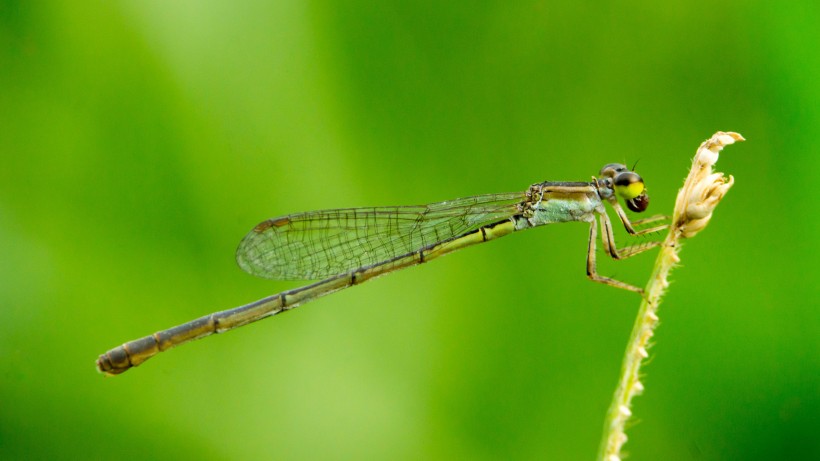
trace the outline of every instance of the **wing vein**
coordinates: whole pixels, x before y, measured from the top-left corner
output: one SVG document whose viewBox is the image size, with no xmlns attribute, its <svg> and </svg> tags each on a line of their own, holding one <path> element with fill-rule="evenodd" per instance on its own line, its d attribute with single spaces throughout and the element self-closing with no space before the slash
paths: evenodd
<svg viewBox="0 0 820 461">
<path fill-rule="evenodd" d="M 324 278 L 374 264 L 416 251 L 433 243 L 449 239 L 518 213 L 518 206 L 524 198 L 523 193 L 481 195 L 418 206 L 350 208 L 313 211 L 272 218 L 259 224 L 245 236 L 237 249 L 236 258 L 241 268 L 251 274 L 265 278 L 288 280 Z"/>
</svg>

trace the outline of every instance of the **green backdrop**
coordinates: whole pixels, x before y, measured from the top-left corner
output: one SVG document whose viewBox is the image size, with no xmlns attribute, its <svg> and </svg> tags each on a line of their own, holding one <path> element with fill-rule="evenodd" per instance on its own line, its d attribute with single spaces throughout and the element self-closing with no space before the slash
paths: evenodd
<svg viewBox="0 0 820 461">
<path fill-rule="evenodd" d="M 97 355 L 125 341 L 298 285 L 252 278 L 234 266 L 234 246 L 259 221 L 277 215 L 318 208 L 425 203 L 474 194 L 515 191 L 545 180 L 587 180 L 606 162 L 636 162 L 650 189 L 652 213 L 669 213 L 697 145 L 718 130 L 740 131 L 749 141 L 726 148 L 717 167 L 737 179 L 707 230 L 687 244 L 660 312 L 661 322 L 625 449 L 633 460 L 816 459 L 820 456 L 820 317 L 818 307 L 818 127 L 820 123 L 820 15 L 814 2 L 228 2 L 4 2 L 0 14 L 0 458 L 8 459 L 585 460 L 594 458 L 639 297 L 585 280 L 586 226 L 574 223 L 529 231 L 324 298 L 295 312 L 174 350 L 122 376 L 107 379 L 93 370 Z M 640 285 L 648 276 L 655 254 L 624 262 L 601 260 L 600 272 Z"/>
</svg>

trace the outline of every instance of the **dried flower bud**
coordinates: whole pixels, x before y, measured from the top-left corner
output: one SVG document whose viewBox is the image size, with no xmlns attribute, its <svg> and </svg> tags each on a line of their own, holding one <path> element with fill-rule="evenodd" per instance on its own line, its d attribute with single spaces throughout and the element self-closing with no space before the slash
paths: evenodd
<svg viewBox="0 0 820 461">
<path fill-rule="evenodd" d="M 705 228 L 711 218 L 714 209 L 734 183 L 733 177 L 726 178 L 722 173 L 712 173 L 712 167 L 719 159 L 719 153 L 725 145 L 744 140 L 740 134 L 731 132 L 718 132 L 702 144 L 696 154 L 692 168 L 683 187 L 678 194 L 673 221 L 680 236 L 684 238 L 690 238 Z"/>
</svg>

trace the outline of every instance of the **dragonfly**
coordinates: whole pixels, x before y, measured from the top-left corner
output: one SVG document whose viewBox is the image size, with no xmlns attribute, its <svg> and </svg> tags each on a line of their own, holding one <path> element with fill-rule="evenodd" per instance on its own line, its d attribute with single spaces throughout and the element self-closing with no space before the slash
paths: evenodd
<svg viewBox="0 0 820 461">
<path fill-rule="evenodd" d="M 98 371 L 110 375 L 120 374 L 173 347 L 217 333 L 225 332 L 292 309 L 318 298 L 404 268 L 428 262 L 466 247 L 494 240 L 515 232 L 554 223 L 584 222 L 589 224 L 589 237 L 586 258 L 586 274 L 592 281 L 643 294 L 643 289 L 597 273 L 596 265 L 596 241 L 600 232 L 604 253 L 616 260 L 628 258 L 661 244 L 651 241 L 618 249 L 616 245 L 612 224 L 604 205 L 611 205 L 629 235 L 649 234 L 667 228 L 668 224 L 646 226 L 667 218 L 660 215 L 631 222 L 620 204 L 620 198 L 632 212 L 643 213 L 649 204 L 646 186 L 640 175 L 620 163 L 606 164 L 589 182 L 559 182 L 549 181 L 533 184 L 524 192 L 480 195 L 417 206 L 401 206 L 332 209 L 299 213 L 268 219 L 258 224 L 243 238 L 236 251 L 237 265 L 252 275 L 275 280 L 322 280 L 306 286 L 285 291 L 239 307 L 209 314 L 191 321 L 118 346 L 99 356 L 96 364 Z"/>
</svg>

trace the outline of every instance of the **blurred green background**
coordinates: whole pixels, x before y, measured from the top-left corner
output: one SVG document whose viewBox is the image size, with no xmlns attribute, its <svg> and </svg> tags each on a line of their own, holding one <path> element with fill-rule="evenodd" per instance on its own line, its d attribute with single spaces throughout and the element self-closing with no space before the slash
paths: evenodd
<svg viewBox="0 0 820 461">
<path fill-rule="evenodd" d="M 687 244 L 660 313 L 662 321 L 645 375 L 646 393 L 636 401 L 626 449 L 633 460 L 819 459 L 820 319 L 818 308 L 817 130 L 820 125 L 820 19 L 817 3 L 803 2 L 272 2 L 25 2 L 3 1 L 0 18 L 0 459 L 262 459 L 307 460 L 532 459 L 585 460 L 594 458 L 639 297 L 585 280 L 586 227 L 577 223 L 529 231 L 330 296 L 287 315 L 177 349 L 119 377 L 106 379 L 93 370 L 98 353 L 137 337 L 301 284 L 254 279 L 234 266 L 234 247 L 250 228 L 267 217 L 319 208 L 423 203 L 482 193 L 516 191 L 543 180 L 586 180 L 607 162 L 635 162 L 649 187 L 653 213 L 669 213 L 697 145 L 718 130 L 740 131 L 749 141 L 726 148 L 717 167 L 737 179 L 707 230 Z M 600 272 L 641 285 L 655 260 L 652 253 L 622 263 L 601 259 Z"/>
</svg>

